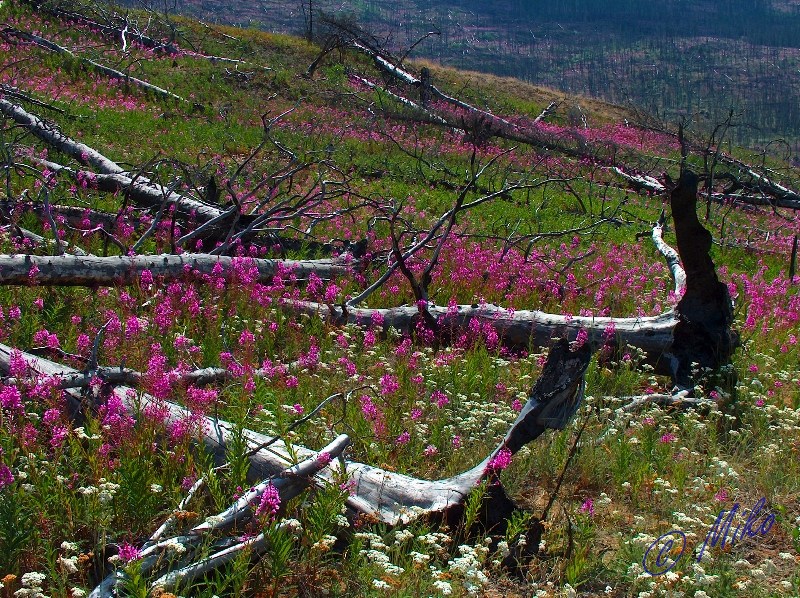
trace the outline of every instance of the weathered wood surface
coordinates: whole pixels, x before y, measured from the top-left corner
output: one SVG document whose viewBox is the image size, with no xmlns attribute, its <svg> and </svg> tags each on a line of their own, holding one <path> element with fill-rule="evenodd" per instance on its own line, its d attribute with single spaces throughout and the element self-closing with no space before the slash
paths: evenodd
<svg viewBox="0 0 800 598">
<path fill-rule="evenodd" d="M 502 442 L 479 464 L 467 471 L 447 479 L 431 481 L 388 471 L 362 463 L 347 460 L 343 468 L 338 460 L 317 475 L 318 483 L 330 482 L 344 475 L 353 482 L 353 494 L 347 498 L 347 505 L 355 512 L 364 513 L 390 525 L 411 519 L 419 513 L 437 513 L 461 504 L 478 481 L 493 473 L 486 468 L 500 450 L 506 448 L 513 453 L 549 428 L 563 428 L 580 402 L 583 376 L 592 352 L 588 345 L 572 353 L 564 340 L 553 349 L 541 377 L 534 387 L 528 401 Z M 290 467 L 295 461 L 313 458 L 318 453 L 299 445 L 292 445 L 291 452 L 284 442 L 246 429 L 244 435 L 250 451 L 251 466 L 248 475 L 250 481 L 259 482 Z M 169 401 L 160 401 L 145 393 L 138 393 L 123 385 L 112 390 L 130 412 L 140 413 L 149 406 L 158 406 L 166 412 L 166 424 L 178 421 L 190 415 L 186 408 Z M 202 441 L 220 463 L 225 460 L 225 446 L 236 433 L 231 423 L 206 417 L 202 421 Z M 26 353 L 21 353 L 30 369 L 37 374 L 59 378 L 63 376 L 74 377 L 80 374 L 75 369 Z M 13 348 L 0 344 L 0 370 L 8 371 Z M 72 397 L 80 397 L 79 392 L 72 390 Z M 268 449 L 258 449 L 269 443 Z"/>
<path fill-rule="evenodd" d="M 76 286 L 107 286 L 130 285 L 141 281 L 142 274 L 146 271 L 166 281 L 200 275 L 213 275 L 215 268 L 223 270 L 219 275 L 228 278 L 233 276 L 237 266 L 250 274 L 253 268 L 257 269 L 256 283 L 269 281 L 277 274 L 291 272 L 301 280 L 313 273 L 323 279 L 329 279 L 347 274 L 349 270 L 348 261 L 332 259 L 308 260 L 278 260 L 232 257 L 189 253 L 178 255 L 170 254 L 108 257 L 67 255 L 55 256 L 15 255 L 0 255 L 0 284 L 9 285 Z"/>
</svg>

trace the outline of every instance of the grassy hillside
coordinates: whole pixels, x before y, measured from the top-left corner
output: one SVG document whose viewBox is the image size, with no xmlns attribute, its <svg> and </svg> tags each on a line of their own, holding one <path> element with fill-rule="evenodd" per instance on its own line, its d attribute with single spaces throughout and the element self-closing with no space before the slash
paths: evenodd
<svg viewBox="0 0 800 598">
<path fill-rule="evenodd" d="M 415 47 L 414 54 L 454 67 L 516 77 L 565 91 L 643 108 L 668 119 L 686 117 L 710 129 L 734 108 L 739 126 L 729 132 L 729 138 L 736 144 L 760 149 L 777 139 L 787 142 L 789 154 L 799 160 L 800 118 L 797 111 L 800 68 L 798 49 L 798 8 L 795 2 L 734 0 L 724 2 L 668 0 L 656 3 L 638 0 L 623 2 L 617 0 L 561 2 L 499 0 L 456 2 L 450 0 L 373 2 L 313 0 L 310 4 L 321 13 L 349 15 L 386 42 L 393 51 L 402 53 L 429 31 L 439 31 Z M 257 26 L 266 30 L 301 34 L 308 28 L 308 2 L 277 0 L 229 3 L 180 0 L 173 9 L 212 22 Z M 316 15 L 316 34 L 325 35 L 321 17 Z"/>
<path fill-rule="evenodd" d="M 670 217 L 667 187 L 680 176 L 681 147 L 674 129 L 623 108 L 503 78 L 415 63 L 404 65 L 416 77 L 426 65 L 437 88 L 488 114 L 429 99 L 423 114 L 418 88 L 397 83 L 364 54 L 342 46 L 307 74 L 320 49 L 299 38 L 130 12 L 124 38 L 100 27 L 124 22 L 83 10 L 93 23 L 6 0 L 0 7 L 0 97 L 88 148 L 70 157 L 7 114 L 0 123 L 2 256 L 88 252 L 96 257 L 219 252 L 237 257 L 230 270 L 185 271 L 167 280 L 146 269 L 130 284 L 49 285 L 45 269 L 23 264 L 25 284 L 10 284 L 10 266 L 0 258 L 0 343 L 92 374 L 100 366 L 132 370 L 129 408 L 99 376 L 69 402 L 57 379 L 32 373 L 20 354 L 12 354 L 0 392 L 0 596 L 85 596 L 113 571 L 124 572 L 120 595 L 145 596 L 155 579 L 226 547 L 224 537 L 243 548 L 225 567 L 156 596 L 445 596 L 796 596 L 800 591 L 800 481 L 799 276 L 789 274 L 792 246 L 800 231 L 794 203 L 800 172 L 787 163 L 687 133 L 688 167 L 714 177 L 699 189 L 698 216 L 713 237 L 711 257 L 734 302 L 734 323 L 742 341 L 724 372 L 696 372 L 695 402 L 659 407 L 657 395 L 672 396 L 673 379 L 648 364 L 644 350 L 620 345 L 614 323 L 605 326 L 586 374 L 583 402 L 565 430 L 549 430 L 493 472 L 519 508 L 501 533 L 478 524 L 494 490 L 485 483 L 470 493 L 462 519 L 418 518 L 393 526 L 345 509 L 352 482 L 320 483 L 279 507 L 263 500 L 250 524 L 198 542 L 181 534 L 227 508 L 251 486 L 245 429 L 317 450 L 343 432 L 351 438 L 347 459 L 429 480 L 453 476 L 482 462 L 516 419 L 547 359 L 551 342 L 512 347 L 489 318 L 475 318 L 449 337 L 423 316 L 435 306 L 538 310 L 572 317 L 646 317 L 669 312 L 679 301 L 668 265 L 649 238 L 663 209 Z M 339 324 L 322 317 L 379 280 L 404 249 L 429 237 L 360 307 L 418 306 L 419 315 L 410 331 L 385 328 L 381 313 L 359 323 Z M 331 278 L 283 270 L 262 280 L 253 258 L 316 259 L 348 254 L 364 239 L 367 249 Z M 233 432 L 219 466 L 199 441 L 207 418 L 231 421 Z M 155 564 L 140 557 L 148 539 L 170 517 L 175 538 Z M 720 512 L 734 510 L 734 543 L 706 538 Z M 91 148 L 120 166 L 116 193 Z M 166 93 L 144 90 L 129 79 L 111 79 L 98 63 L 159 87 Z M 202 207 L 227 214 L 218 228 L 202 227 Z M 660 553 L 670 529 L 685 532 L 685 555 L 677 542 Z M 205 366 L 222 368 L 209 383 L 186 375 Z M 153 205 L 143 206 L 136 184 L 164 195 Z M 270 548 L 257 558 L 248 542 L 261 534 Z M 197 202 L 194 211 L 169 206 L 174 195 Z M 169 420 L 168 400 L 185 407 L 179 420 Z M 30 35 L 73 52 L 54 53 Z M 664 240 L 677 245 L 668 216 Z M 417 295 L 430 265 L 425 301 Z M 661 575 L 670 553 L 678 565 Z M 476 204 L 450 219 L 449 209 Z"/>
</svg>

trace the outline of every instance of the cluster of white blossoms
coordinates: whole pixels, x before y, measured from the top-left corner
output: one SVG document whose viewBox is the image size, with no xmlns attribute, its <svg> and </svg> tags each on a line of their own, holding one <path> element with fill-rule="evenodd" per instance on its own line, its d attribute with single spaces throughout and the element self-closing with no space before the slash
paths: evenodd
<svg viewBox="0 0 800 598">
<path fill-rule="evenodd" d="M 83 486 L 78 488 L 77 492 L 85 496 L 90 496 L 97 495 L 98 499 L 103 505 L 111 502 L 114 496 L 120 488 L 120 485 L 115 483 L 109 482 L 104 478 L 100 478 L 98 486 Z"/>
<path fill-rule="evenodd" d="M 448 564 L 451 575 L 458 576 L 462 579 L 466 590 L 471 594 L 476 594 L 487 584 L 489 580 L 483 570 L 483 564 L 489 551 L 487 547 L 480 545 L 476 546 L 466 545 L 461 545 L 457 547 L 461 556 L 450 560 Z"/>
<path fill-rule="evenodd" d="M 45 574 L 37 572 L 29 572 L 22 575 L 21 582 L 23 587 L 14 592 L 14 596 L 18 598 L 48 598 L 43 592 L 42 585 L 46 577 Z"/>
</svg>

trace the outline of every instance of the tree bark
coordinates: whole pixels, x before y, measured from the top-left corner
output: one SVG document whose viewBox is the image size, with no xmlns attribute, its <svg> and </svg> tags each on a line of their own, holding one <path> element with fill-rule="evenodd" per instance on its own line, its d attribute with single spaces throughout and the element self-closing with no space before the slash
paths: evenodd
<svg viewBox="0 0 800 598">
<path fill-rule="evenodd" d="M 678 249 L 686 274 L 686 290 L 675 310 L 678 320 L 674 332 L 672 352 L 676 360 L 674 378 L 679 388 L 693 388 L 693 364 L 716 372 L 723 365 L 730 363 L 730 358 L 738 343 L 738 335 L 730 329 L 733 319 L 732 302 L 726 285 L 719 281 L 710 252 L 713 237 L 698 221 L 696 208 L 698 177 L 688 169 L 684 169 L 678 184 L 671 192 L 670 197 Z"/>
<path fill-rule="evenodd" d="M 349 269 L 345 261 L 328 259 L 314 260 L 276 260 L 214 256 L 206 254 L 184 254 L 180 255 L 162 254 L 163 255 L 115 256 L 108 257 L 64 255 L 60 256 L 11 255 L 0 255 L 0 284 L 11 285 L 74 286 L 106 286 L 129 285 L 139 282 L 143 272 L 147 270 L 155 277 L 171 280 L 200 275 L 212 275 L 215 268 L 222 268 L 222 276 L 230 278 L 238 265 L 248 268 L 255 267 L 259 271 L 254 281 L 261 282 L 269 281 L 280 271 L 290 271 L 303 280 L 312 273 L 324 279 L 329 279 L 347 274 Z"/>
<path fill-rule="evenodd" d="M 95 181 L 99 188 L 108 191 L 126 191 L 136 203 L 152 207 L 160 207 L 165 201 L 168 206 L 173 204 L 183 216 L 202 222 L 218 219 L 233 218 L 233 214 L 190 198 L 185 195 L 172 191 L 142 176 L 133 175 L 125 171 L 121 166 L 98 151 L 65 135 L 57 128 L 42 121 L 39 117 L 0 97 L 0 111 L 56 150 L 70 156 L 81 164 L 88 164 L 97 170 L 100 174 L 84 172 L 87 181 Z M 61 166 L 57 170 L 64 170 L 76 177 L 74 170 Z M 55 167 L 60 166 L 50 163 Z"/>
<path fill-rule="evenodd" d="M 528 401 L 502 442 L 478 465 L 456 476 L 442 480 L 430 481 L 388 471 L 358 462 L 346 461 L 343 472 L 341 462 L 335 461 L 317 474 L 320 481 L 332 482 L 344 474 L 353 482 L 353 493 L 347 500 L 348 506 L 356 512 L 366 514 L 391 526 L 423 514 L 441 513 L 461 503 L 481 479 L 497 473 L 490 466 L 494 457 L 503 449 L 514 452 L 543 433 L 548 428 L 563 428 L 577 409 L 582 395 L 582 380 L 591 355 L 591 349 L 587 346 L 571 352 L 564 339 L 551 352 L 540 379 L 533 387 Z M 292 445 L 291 452 L 284 442 L 246 429 L 244 434 L 250 453 L 251 466 L 248 475 L 250 482 L 259 482 L 286 469 L 297 461 L 314 458 L 317 453 L 299 445 Z M 137 393 L 128 387 L 120 386 L 112 390 L 130 413 L 141 413 L 148 405 L 159 406 L 167 411 L 166 425 L 184 418 L 190 413 L 184 407 L 168 401 L 160 401 L 144 393 Z M 204 417 L 202 429 L 202 442 L 220 464 L 225 461 L 225 446 L 236 432 L 233 425 L 225 421 Z M 75 369 L 26 353 L 21 353 L 30 369 L 37 374 L 59 378 L 63 376 L 74 377 L 80 375 Z M 12 348 L 0 343 L 0 370 L 9 371 Z M 72 390 L 71 397 L 80 397 L 79 392 Z"/>
</svg>

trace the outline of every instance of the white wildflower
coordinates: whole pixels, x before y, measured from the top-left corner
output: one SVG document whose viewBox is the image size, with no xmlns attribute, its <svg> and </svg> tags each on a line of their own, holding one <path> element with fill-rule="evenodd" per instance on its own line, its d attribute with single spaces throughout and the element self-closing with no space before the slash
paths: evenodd
<svg viewBox="0 0 800 598">
<path fill-rule="evenodd" d="M 79 558 L 75 555 L 68 557 L 59 557 L 58 561 L 66 574 L 73 574 L 78 572 L 77 562 Z"/>
<path fill-rule="evenodd" d="M 411 531 L 407 529 L 402 529 L 404 530 L 399 530 L 395 533 L 396 543 L 399 544 L 408 540 L 413 539 L 414 535 Z"/>
<path fill-rule="evenodd" d="M 162 546 L 168 551 L 173 552 L 176 554 L 182 554 L 186 551 L 186 547 L 175 538 L 170 538 L 162 543 Z"/>
<path fill-rule="evenodd" d="M 46 575 L 42 573 L 36 572 L 29 572 L 22 575 L 21 582 L 24 587 L 35 588 L 40 588 L 42 584 L 46 577 Z"/>
<path fill-rule="evenodd" d="M 447 582 L 442 580 L 438 580 L 433 583 L 433 588 L 443 596 L 447 596 L 452 594 L 452 588 L 451 584 Z"/>
</svg>

